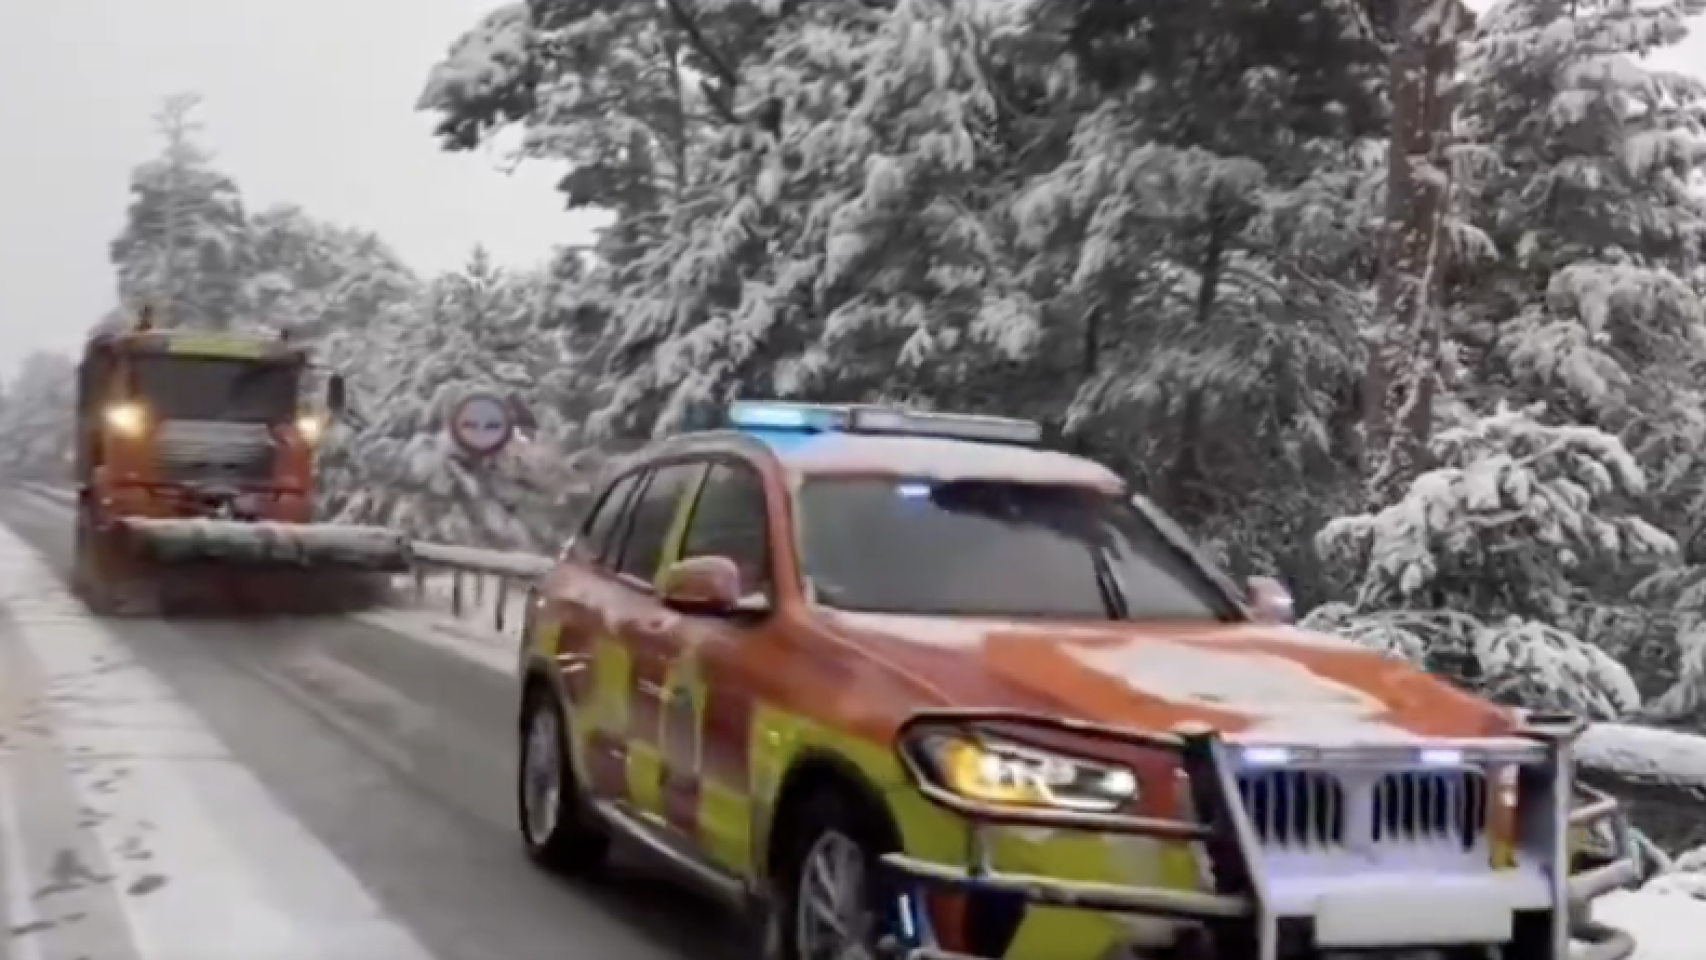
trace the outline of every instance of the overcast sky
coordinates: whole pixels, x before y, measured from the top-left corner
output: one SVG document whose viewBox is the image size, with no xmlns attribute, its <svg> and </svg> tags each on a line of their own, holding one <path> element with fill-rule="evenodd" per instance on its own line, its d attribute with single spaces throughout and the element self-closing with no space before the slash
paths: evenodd
<svg viewBox="0 0 1706 960">
<path fill-rule="evenodd" d="M 0 0 L 0 371 L 7 371 L 33 348 L 70 348 L 114 300 L 106 250 L 123 217 L 129 168 L 157 149 L 149 117 L 167 94 L 193 90 L 205 95 L 203 115 L 219 164 L 236 178 L 252 208 L 289 200 L 318 215 L 375 229 L 421 271 L 455 266 L 476 242 L 484 242 L 502 262 L 533 263 L 555 243 L 585 241 L 588 221 L 561 212 L 544 168 L 501 174 L 498 157 L 443 154 L 429 137 L 430 118 L 411 111 L 427 71 L 454 38 L 496 3 L 491 0 L 89 0 Z M 1706 70 L 1706 36 L 1666 59 Z"/>
<path fill-rule="evenodd" d="M 157 149 L 150 117 L 164 96 L 189 89 L 204 94 L 203 118 L 218 164 L 234 176 L 252 208 L 290 200 L 321 216 L 375 229 L 418 269 L 429 270 L 458 265 L 476 242 L 483 242 L 503 261 L 532 264 L 557 243 L 586 239 L 585 219 L 561 212 L 546 169 L 500 173 L 500 157 L 443 154 L 430 137 L 431 118 L 411 111 L 427 71 L 456 37 L 496 3 L 491 0 L 90 0 L 0 0 L 0 370 L 7 371 L 32 348 L 73 346 L 114 300 L 106 246 L 122 224 L 129 168 Z"/>
</svg>

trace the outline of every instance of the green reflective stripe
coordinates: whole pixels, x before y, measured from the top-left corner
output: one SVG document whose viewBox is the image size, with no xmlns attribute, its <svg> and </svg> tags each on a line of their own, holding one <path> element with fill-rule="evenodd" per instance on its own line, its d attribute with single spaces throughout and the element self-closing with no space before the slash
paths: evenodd
<svg viewBox="0 0 1706 960">
<path fill-rule="evenodd" d="M 629 799 L 637 809 L 646 813 L 661 816 L 664 811 L 662 786 L 664 765 L 661 751 L 656 745 L 638 738 L 629 738 L 626 742 L 626 781 Z"/>
<path fill-rule="evenodd" d="M 837 729 L 768 705 L 759 705 L 752 731 L 752 793 L 756 799 L 752 864 L 762 864 L 780 786 L 788 770 L 802 755 L 831 754 L 857 767 L 880 792 L 902 835 L 902 845 L 908 854 L 930 862 L 964 867 L 970 838 L 967 822 L 931 803 L 912 786 L 891 746 L 863 740 Z M 1196 857 L 1188 844 L 1059 831 L 992 829 L 994 867 L 1005 871 L 1094 882 L 1152 885 L 1171 889 L 1198 890 L 1201 883 Z M 1163 938 L 1165 923 L 1074 910 L 1037 907 L 1028 911 L 1005 960 L 1102 960 L 1143 927 Z"/>
<path fill-rule="evenodd" d="M 167 340 L 167 351 L 173 354 L 228 358 L 259 359 L 277 350 L 271 344 L 250 338 L 198 334 L 184 335 L 174 334 Z"/>
</svg>

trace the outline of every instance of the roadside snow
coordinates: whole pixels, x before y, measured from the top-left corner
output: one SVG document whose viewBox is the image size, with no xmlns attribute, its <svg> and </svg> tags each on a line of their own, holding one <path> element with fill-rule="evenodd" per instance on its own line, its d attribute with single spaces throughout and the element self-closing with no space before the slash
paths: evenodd
<svg viewBox="0 0 1706 960">
<path fill-rule="evenodd" d="M 1583 766 L 1630 778 L 1673 785 L 1706 788 L 1706 737 L 1664 729 L 1616 723 L 1601 723 L 1589 727 L 1577 743 L 1577 759 Z"/>
<path fill-rule="evenodd" d="M 1706 902 L 1681 894 L 1655 891 L 1650 888 L 1635 892 L 1618 892 L 1596 901 L 1593 908 L 1595 918 L 1629 932 L 1637 939 L 1638 949 L 1632 960 L 1700 960 L 1702 949 L 1699 941 L 1706 928 Z"/>
<path fill-rule="evenodd" d="M 526 587 L 515 585 L 500 591 L 497 577 L 465 576 L 462 589 L 461 610 L 457 611 L 454 596 L 454 576 L 448 572 L 427 572 L 417 580 L 413 575 L 398 578 L 396 595 L 402 599 L 407 609 L 432 612 L 458 624 L 463 629 L 504 638 L 519 638 L 527 600 Z M 497 626 L 501 606 L 502 627 Z"/>
</svg>

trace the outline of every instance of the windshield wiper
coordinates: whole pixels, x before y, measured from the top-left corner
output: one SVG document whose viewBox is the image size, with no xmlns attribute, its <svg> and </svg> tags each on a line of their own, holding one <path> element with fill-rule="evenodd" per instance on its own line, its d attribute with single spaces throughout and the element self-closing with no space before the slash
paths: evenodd
<svg viewBox="0 0 1706 960">
<path fill-rule="evenodd" d="M 1126 589 L 1104 551 L 1093 549 L 1093 562 L 1098 586 L 1111 619 L 1118 621 L 1130 620 L 1130 606 Z"/>
</svg>

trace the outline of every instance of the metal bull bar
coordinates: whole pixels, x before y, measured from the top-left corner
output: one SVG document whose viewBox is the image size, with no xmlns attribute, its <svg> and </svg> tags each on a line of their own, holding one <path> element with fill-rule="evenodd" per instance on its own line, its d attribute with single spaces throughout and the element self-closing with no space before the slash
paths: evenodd
<svg viewBox="0 0 1706 960">
<path fill-rule="evenodd" d="M 1173 920 L 1187 933 L 1192 955 L 1219 960 L 1283 960 L 1312 949 L 1427 948 L 1487 945 L 1439 940 L 1422 943 L 1323 943 L 1317 915 L 1281 908 L 1288 878 L 1274 866 L 1239 784 L 1241 752 L 1254 744 L 1231 744 L 1211 728 L 1192 726 L 1157 735 L 1020 711 L 996 710 L 921 711 L 903 725 L 896 743 L 901 762 L 917 789 L 930 801 L 964 819 L 969 830 L 964 864 L 940 864 L 896 853 L 883 858 L 900 905 L 885 948 L 906 960 L 974 960 L 973 956 L 944 949 L 917 894 L 942 889 L 1025 904 Z M 1529 960 L 1627 960 L 1636 950 L 1632 936 L 1590 919 L 1587 905 L 1598 896 L 1639 882 L 1640 870 L 1628 829 L 1614 800 L 1575 783 L 1571 745 L 1584 727 L 1571 718 L 1531 716 L 1514 736 L 1455 740 L 1428 739 L 1412 744 L 1327 746 L 1295 745 L 1314 769 L 1331 775 L 1362 770 L 1382 776 L 1412 771 L 1420 752 L 1446 753 L 1457 761 L 1456 771 L 1482 777 L 1484 820 L 1503 799 L 1494 773 L 1514 770 L 1515 807 L 1510 862 L 1497 869 L 1489 856 L 1485 873 L 1434 874 L 1441 884 L 1458 883 L 1457 903 L 1487 891 L 1526 890 L 1508 906 L 1507 956 Z M 961 795 L 942 782 L 916 756 L 923 737 L 943 734 L 974 743 L 993 741 L 1058 751 L 1025 738 L 1025 732 L 1148 752 L 1171 759 L 1188 780 L 1189 820 L 986 802 Z M 1205 889 L 1193 890 L 1077 881 L 1002 872 L 993 866 L 990 830 L 1005 827 L 1057 829 L 1193 844 L 1203 870 Z M 1608 863 L 1571 876 L 1571 831 L 1609 823 L 1615 850 Z M 1407 902 L 1420 904 L 1431 892 L 1425 872 L 1404 876 Z"/>
</svg>

